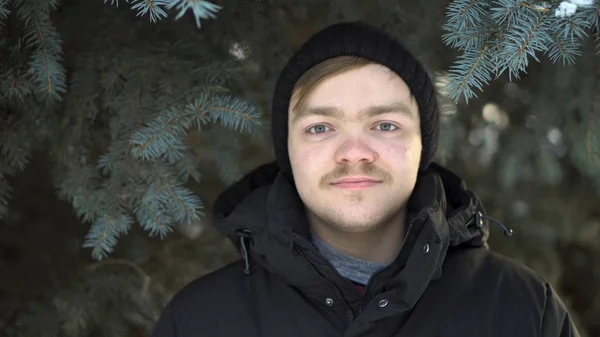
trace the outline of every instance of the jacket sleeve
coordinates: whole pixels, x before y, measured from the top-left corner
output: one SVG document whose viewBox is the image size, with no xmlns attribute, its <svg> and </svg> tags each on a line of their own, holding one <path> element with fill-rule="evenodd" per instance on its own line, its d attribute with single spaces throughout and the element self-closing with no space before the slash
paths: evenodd
<svg viewBox="0 0 600 337">
<path fill-rule="evenodd" d="M 546 296 L 542 320 L 541 335 L 543 337 L 581 337 L 574 323 L 572 318 L 563 302 L 550 284 L 546 283 Z"/>
<path fill-rule="evenodd" d="M 151 337 L 177 337 L 176 327 L 175 324 L 175 320 L 173 316 L 173 310 L 171 304 L 169 303 L 159 318 L 151 333 Z"/>
</svg>

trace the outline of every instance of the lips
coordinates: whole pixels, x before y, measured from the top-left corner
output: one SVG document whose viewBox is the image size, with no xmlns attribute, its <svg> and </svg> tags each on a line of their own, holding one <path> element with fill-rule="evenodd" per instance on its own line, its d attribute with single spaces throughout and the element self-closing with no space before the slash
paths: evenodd
<svg viewBox="0 0 600 337">
<path fill-rule="evenodd" d="M 382 182 L 380 180 L 368 177 L 347 177 L 335 181 L 331 185 L 338 188 L 351 189 L 357 189 L 368 188 L 376 185 Z"/>
</svg>

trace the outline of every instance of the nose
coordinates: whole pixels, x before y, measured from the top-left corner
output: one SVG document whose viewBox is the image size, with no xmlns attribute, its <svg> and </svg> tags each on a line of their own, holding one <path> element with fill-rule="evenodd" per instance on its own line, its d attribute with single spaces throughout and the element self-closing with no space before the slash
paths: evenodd
<svg viewBox="0 0 600 337">
<path fill-rule="evenodd" d="M 335 154 L 335 159 L 338 164 L 348 164 L 371 163 L 375 161 L 378 157 L 377 152 L 372 149 L 369 145 L 359 138 L 353 138 L 345 141 L 337 150 Z"/>
</svg>

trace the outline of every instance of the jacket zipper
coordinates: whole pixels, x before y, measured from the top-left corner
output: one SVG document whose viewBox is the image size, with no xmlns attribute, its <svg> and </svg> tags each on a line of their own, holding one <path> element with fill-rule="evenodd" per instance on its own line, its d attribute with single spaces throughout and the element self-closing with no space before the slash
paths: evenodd
<svg viewBox="0 0 600 337">
<path fill-rule="evenodd" d="M 375 273 L 369 278 L 365 287 L 365 290 L 363 295 L 359 303 L 359 307 L 358 314 L 362 313 L 363 309 L 364 301 L 368 294 L 369 286 L 371 282 L 372 279 L 381 272 L 385 270 L 385 268 L 384 268 Z M 401 244 L 400 249 L 398 255 L 401 253 L 412 229 L 413 225 L 412 221 L 411 221 L 403 240 Z"/>
<path fill-rule="evenodd" d="M 327 282 L 331 287 L 332 285 L 336 293 L 344 302 L 349 308 L 352 320 L 356 319 L 356 314 L 344 296 L 339 286 L 334 282 L 330 281 L 318 271 L 306 256 L 303 251 L 299 248 L 295 242 L 293 244 L 294 249 L 298 252 L 303 259 L 310 267 L 313 272 Z"/>
</svg>

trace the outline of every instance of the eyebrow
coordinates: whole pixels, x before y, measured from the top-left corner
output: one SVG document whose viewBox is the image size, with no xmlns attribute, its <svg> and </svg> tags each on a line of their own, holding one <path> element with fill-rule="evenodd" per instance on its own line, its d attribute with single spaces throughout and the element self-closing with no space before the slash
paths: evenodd
<svg viewBox="0 0 600 337">
<path fill-rule="evenodd" d="M 399 113 L 412 119 L 413 113 L 410 108 L 401 102 L 393 102 L 392 104 L 373 106 L 364 109 L 359 112 L 361 116 L 360 119 L 365 119 L 388 113 Z M 340 119 L 344 118 L 345 115 L 343 111 L 335 107 L 307 107 L 307 108 L 297 111 L 292 120 L 291 124 L 295 124 L 302 119 L 315 115 L 335 118 Z"/>
</svg>

